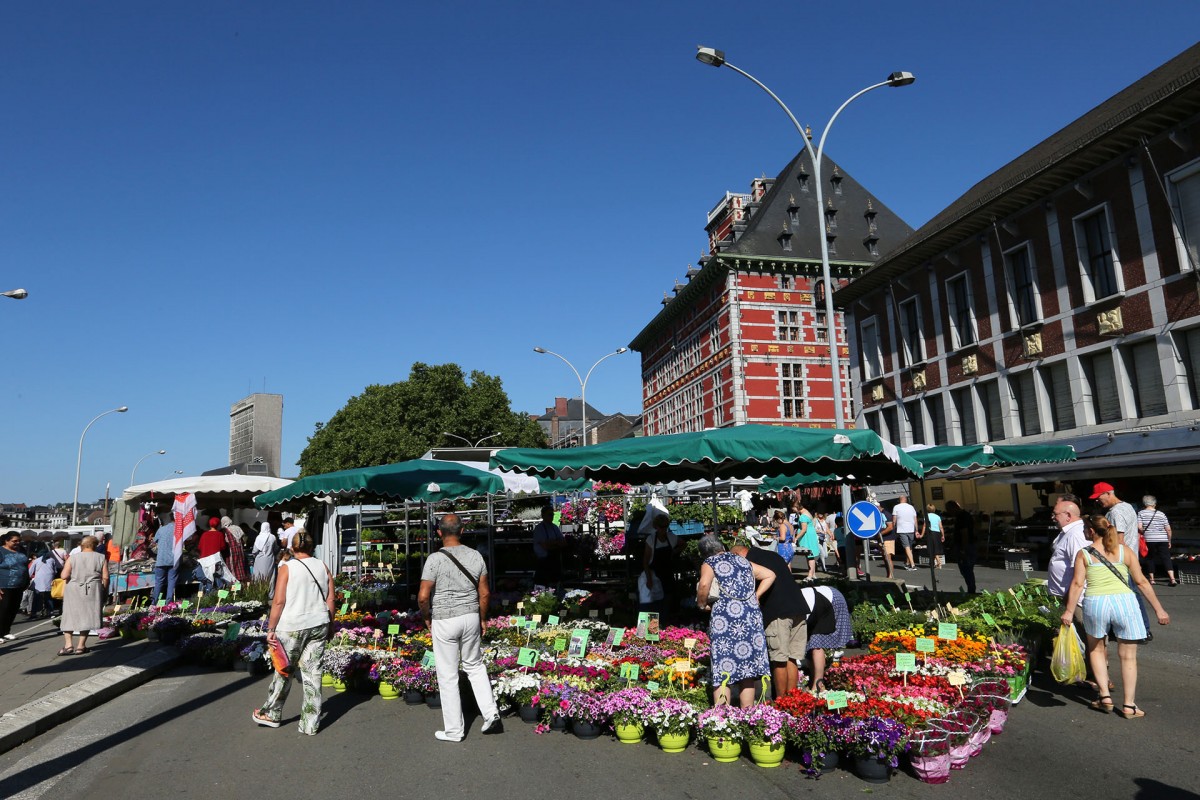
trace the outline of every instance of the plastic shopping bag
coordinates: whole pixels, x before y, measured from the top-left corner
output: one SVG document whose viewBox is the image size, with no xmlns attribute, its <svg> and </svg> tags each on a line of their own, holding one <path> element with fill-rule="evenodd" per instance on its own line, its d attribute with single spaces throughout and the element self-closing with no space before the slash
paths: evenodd
<svg viewBox="0 0 1200 800">
<path fill-rule="evenodd" d="M 1055 640 L 1051 663 L 1051 672 L 1056 681 L 1063 684 L 1073 684 L 1086 680 L 1086 668 L 1083 644 L 1072 625 L 1061 625 L 1059 633 Z"/>
</svg>

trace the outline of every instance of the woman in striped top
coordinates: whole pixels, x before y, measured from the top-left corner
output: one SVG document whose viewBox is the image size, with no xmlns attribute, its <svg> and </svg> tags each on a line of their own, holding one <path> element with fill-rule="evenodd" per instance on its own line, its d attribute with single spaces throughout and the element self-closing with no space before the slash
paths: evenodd
<svg viewBox="0 0 1200 800">
<path fill-rule="evenodd" d="M 1086 593 L 1087 602 L 1083 606 L 1083 620 L 1087 642 L 1087 653 L 1098 687 L 1108 687 L 1107 637 L 1111 631 L 1118 644 L 1124 702 L 1118 713 L 1127 718 L 1144 717 L 1144 713 L 1135 703 L 1137 676 L 1137 644 L 1146 638 L 1147 630 L 1132 586 L 1136 586 L 1154 610 L 1160 626 L 1168 624 L 1169 618 L 1141 571 L 1135 554 L 1125 547 L 1121 533 L 1101 514 L 1086 518 L 1087 531 L 1093 544 L 1079 551 L 1065 609 L 1061 619 L 1063 625 L 1072 625 L 1075 607 Z M 1110 695 L 1102 694 L 1090 706 L 1106 713 L 1114 706 Z"/>
<path fill-rule="evenodd" d="M 1141 563 L 1142 570 L 1147 576 L 1151 584 L 1155 585 L 1155 562 L 1165 571 L 1168 578 L 1168 586 L 1175 587 L 1177 583 L 1170 556 L 1170 549 L 1172 533 L 1169 521 L 1165 514 L 1158 510 L 1156 496 L 1147 495 L 1142 498 L 1144 507 L 1138 514 L 1139 532 L 1144 536 L 1148 549 L 1148 555 Z"/>
</svg>

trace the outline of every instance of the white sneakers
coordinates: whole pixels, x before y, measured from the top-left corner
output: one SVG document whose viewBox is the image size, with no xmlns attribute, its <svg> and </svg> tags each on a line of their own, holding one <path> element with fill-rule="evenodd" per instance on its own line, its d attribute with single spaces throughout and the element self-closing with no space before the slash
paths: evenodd
<svg viewBox="0 0 1200 800">
<path fill-rule="evenodd" d="M 498 715 L 485 722 L 481 730 L 482 734 L 486 735 L 503 733 L 504 730 L 501 718 Z"/>
<path fill-rule="evenodd" d="M 18 637 L 14 634 L 10 633 L 9 634 L 5 634 L 2 638 L 7 641 L 13 641 Z"/>
<path fill-rule="evenodd" d="M 439 730 L 434 733 L 436 739 L 449 742 L 461 742 L 463 737 L 455 737 L 448 734 L 441 730 Z"/>
</svg>

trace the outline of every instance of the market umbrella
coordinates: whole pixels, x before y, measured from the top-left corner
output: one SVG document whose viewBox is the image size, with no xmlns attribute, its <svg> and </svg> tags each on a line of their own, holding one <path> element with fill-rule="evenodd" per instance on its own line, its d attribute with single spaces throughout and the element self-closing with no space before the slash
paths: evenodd
<svg viewBox="0 0 1200 800">
<path fill-rule="evenodd" d="M 654 483 L 701 478 L 714 482 L 721 478 L 769 477 L 800 472 L 824 472 L 853 473 L 857 481 L 868 482 L 916 478 L 921 474 L 921 464 L 868 429 L 808 429 L 759 425 L 746 425 L 694 432 L 622 439 L 595 445 L 561 449 L 510 448 L 494 452 L 490 462 L 492 466 L 540 475 L 584 474 L 594 479 L 633 483 Z M 716 527 L 716 496 L 713 492 L 713 518 Z"/>
<path fill-rule="evenodd" d="M 257 508 L 268 508 L 304 498 L 326 498 L 392 501 L 416 501 L 431 502 L 505 492 L 504 480 L 500 476 L 455 462 L 419 459 L 399 463 L 339 471 L 306 477 L 281 488 L 258 495 L 253 499 Z"/>
</svg>

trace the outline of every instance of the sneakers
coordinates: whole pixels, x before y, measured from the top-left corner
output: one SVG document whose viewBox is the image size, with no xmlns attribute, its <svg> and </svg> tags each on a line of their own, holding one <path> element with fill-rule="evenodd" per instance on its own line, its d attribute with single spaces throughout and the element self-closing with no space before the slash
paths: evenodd
<svg viewBox="0 0 1200 800">
<path fill-rule="evenodd" d="M 448 734 L 444 731 L 439 730 L 434 733 L 436 739 L 449 742 L 461 742 L 463 737 L 455 737 Z"/>
<path fill-rule="evenodd" d="M 913 565 L 905 565 L 905 569 L 909 571 L 916 571 L 917 567 Z"/>
<path fill-rule="evenodd" d="M 485 722 L 481 730 L 482 734 L 486 735 L 503 733 L 504 729 L 502 719 L 498 715 Z"/>
<path fill-rule="evenodd" d="M 280 727 L 281 722 L 272 720 L 264 716 L 261 716 L 259 710 L 252 711 L 252 720 L 260 726 L 275 728 Z"/>
<path fill-rule="evenodd" d="M 10 633 L 9 634 L 5 634 L 2 638 L 7 641 L 13 641 L 18 637 L 14 634 Z"/>
</svg>

